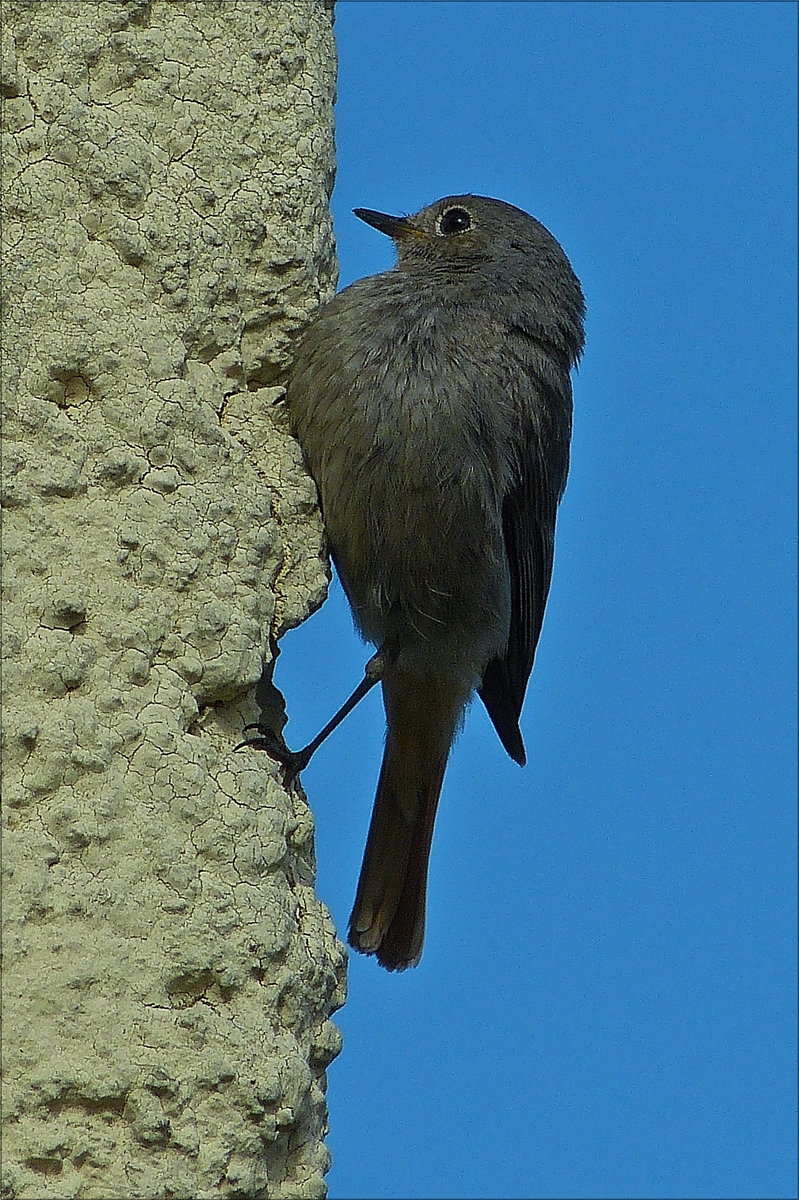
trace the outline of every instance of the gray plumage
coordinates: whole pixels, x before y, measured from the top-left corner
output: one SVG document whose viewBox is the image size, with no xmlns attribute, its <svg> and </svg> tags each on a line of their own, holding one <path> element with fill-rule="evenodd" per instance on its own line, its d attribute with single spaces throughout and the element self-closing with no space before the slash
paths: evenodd
<svg viewBox="0 0 799 1200">
<path fill-rule="evenodd" d="M 407 219 L 357 209 L 355 214 L 394 238 L 399 258 L 393 270 L 351 284 L 319 311 L 300 342 L 287 397 L 293 423 L 318 488 L 331 551 L 361 634 L 380 648 L 388 730 L 385 756 L 350 931 L 350 943 L 394 970 L 415 964 L 421 956 L 427 865 L 436 806 L 451 743 L 473 689 L 478 691 L 509 755 L 523 765 L 525 754 L 518 722 L 541 628 L 552 570 L 556 512 L 567 478 L 572 406 L 570 372 L 582 352 L 584 304 L 580 286 L 560 245 L 540 223 L 519 209 L 494 199 L 465 195 L 445 198 Z"/>
</svg>

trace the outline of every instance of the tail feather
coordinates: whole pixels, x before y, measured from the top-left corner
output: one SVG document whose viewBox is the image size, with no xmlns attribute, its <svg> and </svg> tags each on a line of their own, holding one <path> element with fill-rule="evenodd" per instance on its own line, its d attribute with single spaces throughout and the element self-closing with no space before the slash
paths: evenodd
<svg viewBox="0 0 799 1200">
<path fill-rule="evenodd" d="M 354 907 L 350 920 L 349 940 L 354 949 L 377 956 L 378 961 L 389 970 L 402 970 L 419 963 L 424 939 L 427 872 L 436 812 L 448 756 L 465 698 L 451 685 L 438 680 L 421 680 L 393 675 L 382 682 L 388 725 L 387 742 Z"/>
</svg>

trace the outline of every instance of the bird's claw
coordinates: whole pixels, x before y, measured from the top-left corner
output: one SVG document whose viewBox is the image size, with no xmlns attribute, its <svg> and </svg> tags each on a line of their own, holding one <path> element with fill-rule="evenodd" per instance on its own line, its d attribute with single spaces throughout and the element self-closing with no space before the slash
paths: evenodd
<svg viewBox="0 0 799 1200">
<path fill-rule="evenodd" d="M 254 723 L 245 726 L 243 732 L 253 729 L 258 731 L 257 735 L 247 738 L 234 747 L 235 751 L 247 748 L 265 752 L 284 769 L 283 781 L 285 786 L 290 786 L 305 768 L 310 760 L 311 755 L 304 750 L 297 752 L 291 751 L 285 744 L 281 736 L 273 730 Z"/>
</svg>

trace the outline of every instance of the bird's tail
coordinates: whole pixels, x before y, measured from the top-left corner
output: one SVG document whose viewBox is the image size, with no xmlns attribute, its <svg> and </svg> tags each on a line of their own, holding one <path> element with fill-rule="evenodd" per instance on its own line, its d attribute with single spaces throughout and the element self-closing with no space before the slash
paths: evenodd
<svg viewBox="0 0 799 1200">
<path fill-rule="evenodd" d="M 387 740 L 356 897 L 349 925 L 349 945 L 365 954 L 375 954 L 380 964 L 390 970 L 402 970 L 419 963 L 424 937 L 427 872 L 435 817 L 449 752 L 466 699 L 462 688 L 449 681 L 406 675 L 393 671 L 382 680 L 387 722 Z"/>
</svg>

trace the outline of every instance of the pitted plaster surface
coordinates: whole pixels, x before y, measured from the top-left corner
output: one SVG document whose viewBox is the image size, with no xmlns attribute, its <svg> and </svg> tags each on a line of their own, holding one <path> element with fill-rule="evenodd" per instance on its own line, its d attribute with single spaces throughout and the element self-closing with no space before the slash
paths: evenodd
<svg viewBox="0 0 799 1200">
<path fill-rule="evenodd" d="M 336 282 L 328 200 L 332 184 L 334 56 L 331 7 L 309 0 L 254 2 L 4 0 L 4 527 L 4 1197 L 314 1197 L 324 1195 L 325 1069 L 341 1045 L 330 1016 L 344 999 L 344 950 L 314 893 L 313 822 L 301 792 L 286 793 L 267 756 L 234 752 L 271 639 L 322 602 L 327 578 L 314 491 L 281 416 L 281 386 L 293 334 Z"/>
</svg>

